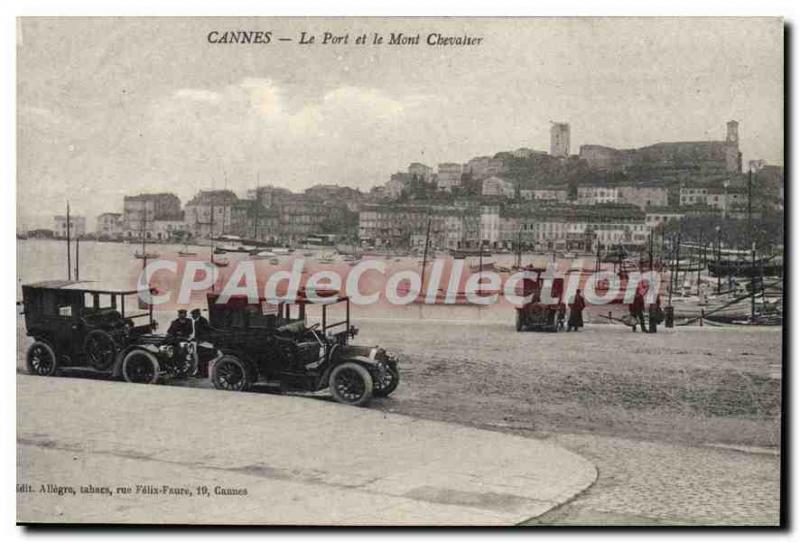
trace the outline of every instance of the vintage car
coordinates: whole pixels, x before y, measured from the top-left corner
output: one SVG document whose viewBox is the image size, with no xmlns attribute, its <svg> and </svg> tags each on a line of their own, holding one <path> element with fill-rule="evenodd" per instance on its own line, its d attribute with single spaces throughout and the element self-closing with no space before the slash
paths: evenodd
<svg viewBox="0 0 800 542">
<path fill-rule="evenodd" d="M 525 297 L 530 297 L 529 301 L 522 306 L 516 308 L 516 330 L 558 331 L 563 328 L 566 314 L 566 305 L 564 301 L 564 278 L 552 278 L 546 283 L 542 275 L 544 269 L 538 268 L 527 268 L 529 276 L 524 277 L 521 281 L 521 292 L 516 293 Z M 546 304 L 542 300 L 542 291 L 545 286 L 549 286 L 551 302 Z"/>
<path fill-rule="evenodd" d="M 373 397 L 386 397 L 395 390 L 400 380 L 396 358 L 381 348 L 351 345 L 350 341 L 358 332 L 350 323 L 350 299 L 334 290 L 317 293 L 325 302 L 313 301 L 302 290 L 293 301 L 259 299 L 259 303 L 251 303 L 245 296 L 234 296 L 222 304 L 217 294 L 208 294 L 209 323 L 211 328 L 209 340 L 219 349 L 221 356 L 212 361 L 209 371 L 211 381 L 216 389 L 243 391 L 257 382 L 279 383 L 281 390 L 315 392 L 328 388 L 337 401 L 353 405 L 363 405 Z M 319 309 L 321 321 L 309 326 L 307 322 L 307 308 L 312 305 Z M 335 306 L 345 309 L 342 320 L 331 322 L 331 312 Z"/>
<path fill-rule="evenodd" d="M 142 334 L 120 353 L 114 374 L 131 383 L 154 384 L 165 379 L 177 379 L 192 376 L 208 377 L 208 363 L 220 355 L 216 347 L 207 341 L 200 341 L 196 337 L 184 338 L 155 334 Z"/>
<path fill-rule="evenodd" d="M 102 373 L 112 374 L 120 352 L 140 337 L 153 331 L 156 326 L 151 309 L 134 313 L 126 312 L 126 298 L 130 307 L 138 309 L 138 290 L 104 289 L 91 288 L 92 283 L 88 281 L 66 281 L 52 280 L 22 286 L 24 315 L 27 334 L 35 340 L 26 353 L 26 368 L 32 374 L 46 376 L 54 375 L 58 369 L 66 367 L 86 367 Z M 138 324 L 143 318 L 145 323 Z"/>
</svg>

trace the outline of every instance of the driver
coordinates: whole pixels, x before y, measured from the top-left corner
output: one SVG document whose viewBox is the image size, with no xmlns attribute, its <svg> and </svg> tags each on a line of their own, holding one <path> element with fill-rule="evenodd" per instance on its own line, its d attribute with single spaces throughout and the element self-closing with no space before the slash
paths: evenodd
<svg viewBox="0 0 800 542">
<path fill-rule="evenodd" d="M 187 317 L 187 311 L 181 308 L 178 312 L 178 318 L 172 321 L 166 334 L 177 338 L 184 339 L 190 337 L 192 334 L 192 322 Z"/>
</svg>

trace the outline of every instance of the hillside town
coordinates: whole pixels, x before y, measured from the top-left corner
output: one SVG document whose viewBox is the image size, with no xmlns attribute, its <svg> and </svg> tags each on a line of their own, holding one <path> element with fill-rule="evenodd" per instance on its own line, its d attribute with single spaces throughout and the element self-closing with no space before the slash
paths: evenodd
<svg viewBox="0 0 800 542">
<path fill-rule="evenodd" d="M 299 193 L 275 186 L 258 186 L 241 195 L 229 190 L 201 190 L 185 204 L 173 193 L 149 193 L 124 196 L 121 212 L 104 212 L 98 216 L 93 232 L 83 216 L 70 216 L 72 236 L 108 241 L 188 242 L 227 236 L 268 244 L 293 246 L 313 237 L 378 249 L 408 250 L 423 247 L 427 238 L 432 249 L 447 250 L 485 248 L 549 251 L 588 252 L 619 246 L 632 250 L 644 248 L 652 233 L 686 221 L 727 222 L 726 230 L 730 235 L 731 224 L 748 217 L 766 221 L 783 211 L 783 168 L 754 159 L 743 169 L 737 120 L 727 122 L 724 140 L 659 143 L 637 149 L 619 149 L 598 145 L 581 145 L 577 154 L 571 154 L 569 123 L 551 123 L 549 152 L 525 148 L 474 157 L 465 163 L 446 162 L 434 167 L 417 162 L 389 176 L 389 180 L 367 192 L 331 184 L 319 184 Z M 31 237 L 66 237 L 66 215 L 54 216 L 54 229 L 28 232 Z M 773 224 L 763 242 L 780 245 L 781 224 Z M 727 238 L 726 244 L 736 246 L 736 238 Z"/>
</svg>

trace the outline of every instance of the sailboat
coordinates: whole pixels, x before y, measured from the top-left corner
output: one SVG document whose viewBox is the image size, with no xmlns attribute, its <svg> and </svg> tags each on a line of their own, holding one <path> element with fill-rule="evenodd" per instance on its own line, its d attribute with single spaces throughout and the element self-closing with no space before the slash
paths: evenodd
<svg viewBox="0 0 800 542">
<path fill-rule="evenodd" d="M 226 259 L 216 259 L 214 256 L 217 251 L 217 249 L 212 242 L 210 262 L 214 265 L 218 267 L 224 267 L 228 266 L 230 262 Z M 210 231 L 210 236 L 213 240 L 214 211 L 214 206 L 212 202 L 211 208 Z M 224 227 L 224 221 L 223 224 Z"/>
<path fill-rule="evenodd" d="M 146 261 L 149 259 L 154 259 L 160 256 L 157 252 L 148 252 L 146 246 L 146 234 L 145 230 L 146 214 L 147 214 L 146 207 L 144 207 L 142 213 L 142 218 L 140 222 L 140 232 L 142 243 L 141 252 L 137 250 L 134 254 L 134 258 L 144 260 L 143 265 L 146 265 Z"/>
</svg>

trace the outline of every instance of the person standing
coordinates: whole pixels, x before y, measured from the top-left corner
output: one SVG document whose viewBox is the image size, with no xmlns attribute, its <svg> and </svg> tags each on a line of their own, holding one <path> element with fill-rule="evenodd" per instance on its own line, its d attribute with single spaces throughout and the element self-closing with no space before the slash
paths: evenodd
<svg viewBox="0 0 800 542">
<path fill-rule="evenodd" d="M 581 327 L 583 327 L 583 323 L 582 312 L 585 307 L 585 302 L 580 289 L 578 289 L 574 299 L 570 306 L 570 312 L 567 324 L 567 332 L 572 330 L 577 331 Z"/>
<path fill-rule="evenodd" d="M 647 332 L 645 326 L 644 317 L 645 303 L 643 289 L 640 286 L 637 290 L 632 303 L 629 307 L 629 311 L 634 320 L 632 327 L 632 332 L 636 331 L 637 322 L 640 326 L 643 333 Z"/>
</svg>

